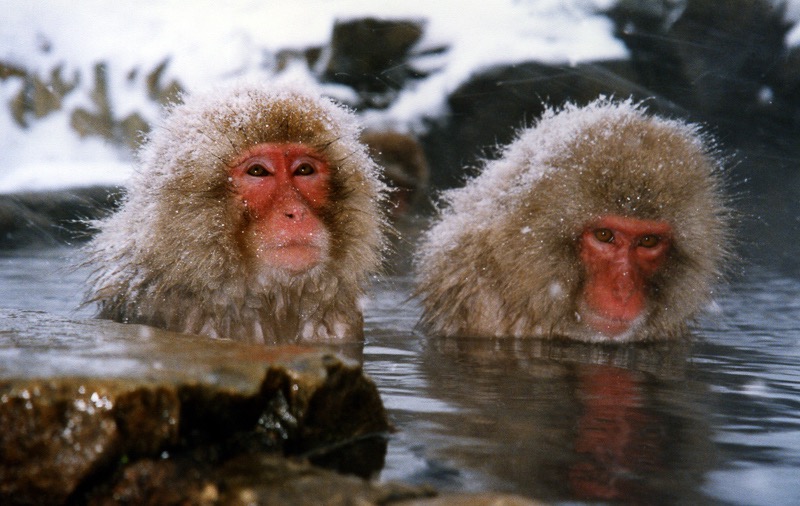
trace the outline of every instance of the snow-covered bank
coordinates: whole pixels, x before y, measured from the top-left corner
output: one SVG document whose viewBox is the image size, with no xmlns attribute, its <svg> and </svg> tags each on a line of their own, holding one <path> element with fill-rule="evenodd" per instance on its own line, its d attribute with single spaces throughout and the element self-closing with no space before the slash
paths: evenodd
<svg viewBox="0 0 800 506">
<path fill-rule="evenodd" d="M 91 184 L 115 184 L 124 181 L 132 167 L 131 152 L 93 137 L 80 140 L 70 125 L 69 111 L 77 107 L 91 108 L 94 66 L 99 62 L 107 62 L 111 108 L 118 118 L 138 111 L 149 122 L 158 120 L 159 106 L 147 98 L 142 75 L 169 57 L 163 80 L 178 80 L 189 92 L 234 78 L 274 78 L 277 51 L 327 45 L 335 21 L 370 16 L 392 19 L 425 20 L 425 34 L 415 50 L 446 46 L 446 53 L 419 57 L 413 64 L 434 72 L 405 90 L 388 110 L 366 114 L 365 122 L 412 126 L 422 117 L 441 114 L 446 94 L 461 84 L 471 73 L 490 65 L 531 60 L 560 63 L 625 57 L 625 47 L 612 36 L 610 20 L 597 13 L 615 3 L 611 0 L 538 0 L 493 2 L 490 9 L 484 2 L 436 1 L 375 2 L 370 0 L 308 0 L 212 2 L 148 1 L 123 0 L 109 4 L 101 0 L 8 1 L 0 27 L 0 61 L 17 66 L 44 78 L 58 65 L 67 79 L 79 72 L 78 88 L 66 96 L 63 108 L 40 119 L 31 120 L 28 128 L 20 128 L 6 109 L 0 109 L 0 192 L 53 189 Z M 13 77 L 0 81 L 0 101 L 6 105 L 22 90 L 22 79 Z M 282 78 L 306 80 L 315 79 L 309 68 L 293 64 Z M 342 94 L 342 90 L 329 85 L 330 95 Z"/>
</svg>

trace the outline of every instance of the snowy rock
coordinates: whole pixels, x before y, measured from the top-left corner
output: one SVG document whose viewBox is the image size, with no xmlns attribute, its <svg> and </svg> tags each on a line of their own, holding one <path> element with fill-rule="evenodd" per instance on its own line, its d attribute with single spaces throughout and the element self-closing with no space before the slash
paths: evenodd
<svg viewBox="0 0 800 506">
<path fill-rule="evenodd" d="M 349 86 L 356 90 L 365 106 L 382 108 L 387 106 L 408 79 L 423 75 L 409 63 L 409 51 L 422 37 L 424 26 L 422 22 L 410 20 L 385 20 L 373 18 L 351 20 L 334 24 L 329 50 L 330 54 L 321 77 L 323 81 L 337 83 Z"/>
</svg>

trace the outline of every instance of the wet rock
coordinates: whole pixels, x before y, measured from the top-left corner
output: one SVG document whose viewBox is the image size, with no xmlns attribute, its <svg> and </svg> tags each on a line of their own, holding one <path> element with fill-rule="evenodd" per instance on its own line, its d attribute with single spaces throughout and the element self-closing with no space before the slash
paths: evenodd
<svg viewBox="0 0 800 506">
<path fill-rule="evenodd" d="M 360 365 L 323 349 L 293 347 L 271 348 L 176 334 L 136 325 L 123 325 L 101 320 L 75 321 L 42 313 L 0 310 L 4 324 L 0 339 L 0 443 L 0 504 L 83 502 L 89 498 L 100 503 L 115 497 L 152 498 L 158 504 L 172 496 L 194 503 L 238 489 L 223 484 L 238 480 L 247 484 L 260 484 L 262 467 L 249 465 L 288 454 L 336 462 L 335 453 L 346 450 L 350 459 L 357 459 L 359 442 L 372 441 L 365 458 L 365 467 L 351 460 L 348 464 L 362 476 L 369 476 L 382 467 L 388 421 L 375 385 L 363 375 Z M 268 464 L 290 470 L 290 463 Z M 297 471 L 299 478 L 318 471 Z"/>
<path fill-rule="evenodd" d="M 98 186 L 48 192 L 24 192 L 13 194 L 0 194 L 0 250 L 26 247 L 34 245 L 52 245 L 79 241 L 89 237 L 90 232 L 86 220 L 98 219 L 115 208 L 119 203 L 122 193 L 121 189 Z"/>
<path fill-rule="evenodd" d="M 125 470 L 110 487 L 95 492 L 86 502 L 91 505 L 118 504 L 209 504 L 241 505 L 304 504 L 310 505 L 395 504 L 405 500 L 432 497 L 436 492 L 427 488 L 394 483 L 380 484 L 352 476 L 347 476 L 313 466 L 296 459 L 289 459 L 274 455 L 259 454 L 242 456 L 231 460 L 215 469 L 200 462 L 183 462 L 173 459 L 143 460 Z"/>
<path fill-rule="evenodd" d="M 238 457 L 215 469 L 198 462 L 179 461 L 175 459 L 143 460 L 125 468 L 110 485 L 94 491 L 85 502 L 90 505 L 134 504 L 261 505 L 303 505 L 326 506 L 351 505 L 445 506 L 534 506 L 544 504 L 521 496 L 489 493 L 475 494 L 440 494 L 428 487 L 394 483 L 378 483 L 351 476 L 346 476 L 310 465 L 300 460 L 272 455 L 261 454 Z"/>
<path fill-rule="evenodd" d="M 481 494 L 449 494 L 430 498 L 416 499 L 407 501 L 400 503 L 404 506 L 536 506 L 540 506 L 546 503 L 516 495 L 504 494 L 483 493 Z"/>
</svg>

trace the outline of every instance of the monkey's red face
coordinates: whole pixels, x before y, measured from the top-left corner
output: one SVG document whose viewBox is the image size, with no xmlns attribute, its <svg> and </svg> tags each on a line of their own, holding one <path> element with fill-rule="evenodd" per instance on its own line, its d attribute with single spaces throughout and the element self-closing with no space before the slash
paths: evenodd
<svg viewBox="0 0 800 506">
<path fill-rule="evenodd" d="M 670 249 L 672 229 L 668 223 L 611 215 L 600 219 L 586 227 L 580 238 L 580 257 L 585 270 L 585 282 L 579 304 L 579 313 L 582 321 L 591 329 L 608 337 L 618 336 L 635 327 L 646 315 L 651 278 L 663 267 Z"/>
<path fill-rule="evenodd" d="M 236 160 L 230 173 L 232 182 L 240 200 L 245 208 L 246 224 L 242 231 L 245 250 L 266 266 L 297 273 L 309 270 L 327 258 L 330 240 L 328 231 L 320 217 L 321 210 L 328 204 L 330 189 L 330 168 L 325 158 L 308 146 L 298 143 L 263 143 L 250 148 Z"/>
</svg>

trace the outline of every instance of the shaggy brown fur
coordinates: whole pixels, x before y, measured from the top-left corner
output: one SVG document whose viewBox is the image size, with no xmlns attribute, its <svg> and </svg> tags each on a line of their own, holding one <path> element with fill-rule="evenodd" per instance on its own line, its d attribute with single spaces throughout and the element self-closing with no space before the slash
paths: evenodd
<svg viewBox="0 0 800 506">
<path fill-rule="evenodd" d="M 385 223 L 379 211 L 384 193 L 377 167 L 358 140 L 360 132 L 353 115 L 330 101 L 303 90 L 252 85 L 239 85 L 187 98 L 186 103 L 173 108 L 162 126 L 156 129 L 141 153 L 140 167 L 132 179 L 124 204 L 118 213 L 96 224 L 100 232 L 89 246 L 90 264 L 96 268 L 87 301 L 99 304 L 99 317 L 239 340 L 270 343 L 304 340 L 355 339 L 363 337 L 360 302 L 368 275 L 378 269 L 384 244 Z M 327 157 L 331 167 L 331 203 L 321 216 L 332 237 L 330 258 L 302 275 L 291 275 L 277 269 L 266 272 L 249 265 L 238 244 L 245 211 L 235 203 L 228 167 L 247 147 L 266 142 L 299 142 L 308 144 Z"/>
<path fill-rule="evenodd" d="M 711 298 L 728 252 L 730 214 L 722 188 L 721 166 L 709 141 L 692 125 L 647 115 L 639 105 L 602 99 L 582 108 L 570 104 L 560 111 L 548 110 L 536 126 L 521 132 L 498 160 L 487 162 L 480 175 L 467 182 L 466 187 L 445 192 L 438 222 L 428 231 L 417 259 L 418 294 L 423 302 L 422 328 L 432 334 L 448 336 L 524 336 L 565 337 L 596 342 L 607 338 L 581 325 L 575 303 L 581 291 L 584 273 L 578 258 L 577 239 L 588 222 L 609 214 L 670 222 L 674 229 L 673 246 L 665 266 L 652 282 L 645 322 L 632 333 L 619 339 L 635 341 L 670 339 L 686 334 L 686 324 Z"/>
<path fill-rule="evenodd" d="M 372 157 L 383 167 L 385 179 L 392 189 L 391 197 L 394 214 L 398 216 L 416 209 L 426 194 L 429 176 L 429 169 L 426 157 L 422 147 L 417 140 L 410 135 L 392 131 L 380 131 L 375 130 L 363 132 L 361 139 L 367 146 Z"/>
</svg>

